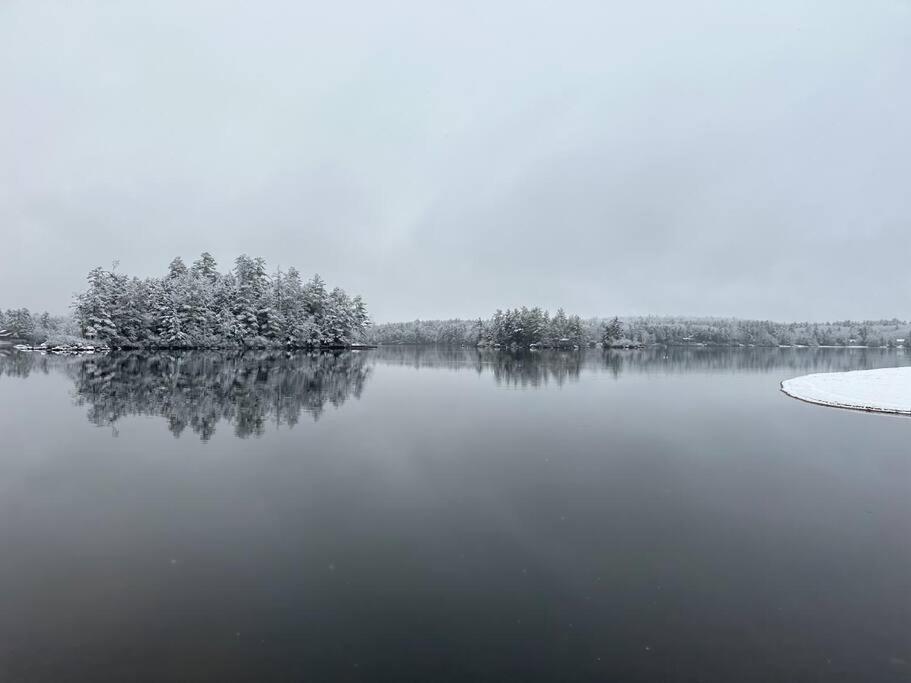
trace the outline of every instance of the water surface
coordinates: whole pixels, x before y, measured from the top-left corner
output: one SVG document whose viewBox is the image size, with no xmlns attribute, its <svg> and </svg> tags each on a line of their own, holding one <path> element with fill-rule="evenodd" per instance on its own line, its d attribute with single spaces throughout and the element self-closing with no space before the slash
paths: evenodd
<svg viewBox="0 0 911 683">
<path fill-rule="evenodd" d="M 15 353 L 0 358 L 0 681 L 424 681 L 463 680 L 660 681 L 909 681 L 911 671 L 911 419 L 854 413 L 804 404 L 781 395 L 778 382 L 800 374 L 909 364 L 901 352 L 873 350 L 745 349 L 516 354 L 421 346 L 339 354 L 124 354 L 74 359 Z"/>
</svg>

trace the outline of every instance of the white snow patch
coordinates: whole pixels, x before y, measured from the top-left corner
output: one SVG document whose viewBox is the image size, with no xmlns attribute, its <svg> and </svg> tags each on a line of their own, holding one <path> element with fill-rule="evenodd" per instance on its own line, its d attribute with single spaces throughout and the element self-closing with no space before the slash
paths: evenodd
<svg viewBox="0 0 911 683">
<path fill-rule="evenodd" d="M 783 381 L 780 390 L 792 397 L 817 404 L 871 411 L 911 415 L 911 367 L 899 367 L 859 371 L 811 374 Z"/>
</svg>

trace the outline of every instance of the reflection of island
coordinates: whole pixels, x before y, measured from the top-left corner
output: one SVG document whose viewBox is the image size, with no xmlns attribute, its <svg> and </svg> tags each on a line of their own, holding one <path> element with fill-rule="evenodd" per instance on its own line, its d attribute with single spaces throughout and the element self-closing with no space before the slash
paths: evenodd
<svg viewBox="0 0 911 683">
<path fill-rule="evenodd" d="M 506 352 L 483 350 L 478 353 L 482 368 L 489 368 L 498 384 L 516 387 L 538 387 L 552 382 L 559 386 L 568 381 L 578 381 L 582 370 L 585 354 L 576 352 L 550 351 L 526 351 Z"/>
<path fill-rule="evenodd" d="M 371 352 L 379 364 L 410 366 L 416 369 L 435 368 L 492 374 L 497 383 L 505 386 L 534 387 L 577 381 L 585 374 L 606 373 L 617 379 L 624 374 L 668 374 L 742 372 L 805 372 L 836 371 L 878 367 L 895 362 L 896 351 L 887 349 L 876 349 L 685 347 L 651 347 L 640 350 L 591 349 L 578 351 L 542 350 L 521 350 L 517 351 L 448 346 L 414 346 L 382 346 Z"/>
<path fill-rule="evenodd" d="M 561 385 L 568 380 L 578 380 L 586 358 L 586 353 L 577 351 L 531 350 L 513 350 L 437 345 L 397 345 L 393 346 L 382 346 L 371 352 L 379 364 L 408 366 L 416 369 L 427 368 L 443 368 L 451 370 L 471 370 L 480 375 L 490 373 L 498 384 L 522 387 L 544 386 L 552 382 Z"/>
<path fill-rule="evenodd" d="M 173 434 L 178 437 L 188 426 L 205 441 L 212 436 L 218 422 L 224 420 L 234 425 L 236 436 L 262 435 L 267 424 L 294 426 L 304 411 L 317 420 L 327 403 L 338 407 L 351 396 L 359 398 L 370 371 L 365 354 L 356 352 L 291 354 L 274 352 L 192 352 L 188 353 L 120 353 L 82 358 L 62 366 L 74 382 L 76 403 L 88 406 L 88 419 L 99 426 L 115 424 L 124 415 L 150 415 L 165 417 Z"/>
</svg>

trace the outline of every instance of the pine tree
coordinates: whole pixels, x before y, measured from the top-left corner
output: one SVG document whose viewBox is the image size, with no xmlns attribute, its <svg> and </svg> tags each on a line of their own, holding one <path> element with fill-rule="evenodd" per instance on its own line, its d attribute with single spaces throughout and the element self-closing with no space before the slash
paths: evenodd
<svg viewBox="0 0 911 683">
<path fill-rule="evenodd" d="M 569 322 L 563 308 L 559 308 L 556 313 L 551 322 L 550 336 L 552 344 L 559 345 L 565 342 L 568 338 L 568 326 Z"/>
<path fill-rule="evenodd" d="M 88 289 L 77 296 L 74 306 L 80 335 L 116 346 L 153 345 L 194 347 L 231 344 L 308 346 L 345 345 L 362 338 L 369 323 L 366 306 L 360 297 L 350 297 L 338 287 L 328 294 L 325 282 L 317 275 L 304 285 L 297 270 L 290 268 L 286 274 L 277 269 L 273 278 L 268 276 L 264 259 L 241 255 L 235 261 L 233 272 L 223 275 L 218 273 L 214 259 L 205 251 L 189 271 L 178 256 L 170 263 L 166 277 L 143 280 L 100 268 L 94 269 L 88 274 Z M 46 331 L 49 319 L 40 327 Z M 2 322 L 8 324 L 8 314 Z"/>
<path fill-rule="evenodd" d="M 173 259 L 169 265 L 169 269 L 168 278 L 175 278 L 183 276 L 188 273 L 187 267 L 180 256 L 178 256 Z"/>
<path fill-rule="evenodd" d="M 359 338 L 352 341 L 362 341 L 365 332 L 370 325 L 369 317 L 365 303 L 360 295 L 356 295 L 351 299 L 352 319 L 352 330 Z"/>
<path fill-rule="evenodd" d="M 217 264 L 215 258 L 207 251 L 201 254 L 199 259 L 193 263 L 191 270 L 194 276 L 206 279 L 213 282 L 218 278 Z"/>
<path fill-rule="evenodd" d="M 601 341 L 604 346 L 609 347 L 614 342 L 622 337 L 622 325 L 617 317 L 615 317 L 608 323 L 604 323 L 601 337 Z"/>
<path fill-rule="evenodd" d="M 235 261 L 236 292 L 234 299 L 233 311 L 237 320 L 238 329 L 242 338 L 252 340 L 259 336 L 259 312 L 264 273 L 261 259 L 253 259 L 246 255 L 240 255 Z"/>
<path fill-rule="evenodd" d="M 76 302 L 76 311 L 80 324 L 82 335 L 87 339 L 107 342 L 113 340 L 118 332 L 112 319 L 112 310 L 114 301 L 114 292 L 112 284 L 113 274 L 99 267 L 92 270 L 88 275 L 89 289 L 84 293 L 78 296 Z"/>
<path fill-rule="evenodd" d="M 35 329 L 35 322 L 28 308 L 20 308 L 12 311 L 8 318 L 8 322 L 9 330 L 17 337 L 30 341 L 34 341 Z"/>
</svg>

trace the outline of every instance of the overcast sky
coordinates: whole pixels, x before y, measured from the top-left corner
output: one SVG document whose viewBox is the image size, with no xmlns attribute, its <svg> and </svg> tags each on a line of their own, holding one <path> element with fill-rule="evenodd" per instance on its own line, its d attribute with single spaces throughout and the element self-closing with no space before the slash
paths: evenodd
<svg viewBox="0 0 911 683">
<path fill-rule="evenodd" d="M 153 2 L 2 0 L 0 9 L 0 306 L 64 311 L 90 268 L 119 258 L 121 271 L 145 276 L 164 272 L 171 257 L 211 250 L 223 268 L 244 252 L 324 278 L 366 298 L 377 321 L 487 315 L 498 307 L 534 304 L 587 314 L 705 314 L 784 319 L 911 317 L 911 0 L 552 2 L 518 1 L 248 2 L 157 0 Z"/>
</svg>

